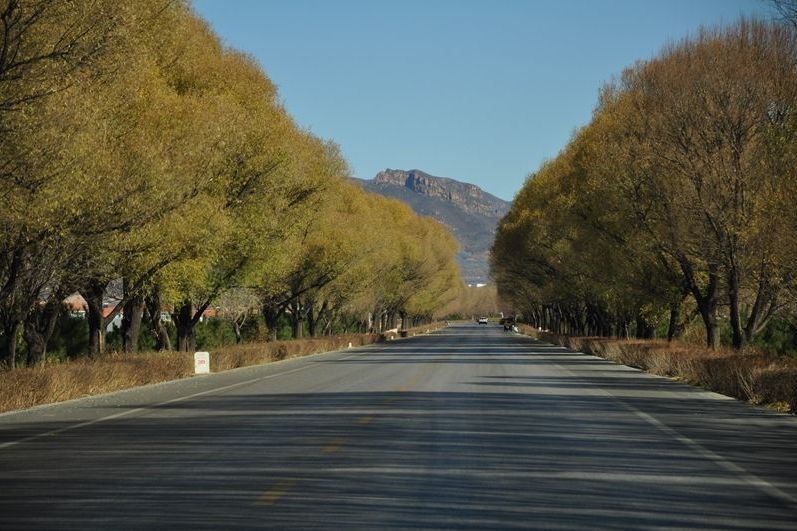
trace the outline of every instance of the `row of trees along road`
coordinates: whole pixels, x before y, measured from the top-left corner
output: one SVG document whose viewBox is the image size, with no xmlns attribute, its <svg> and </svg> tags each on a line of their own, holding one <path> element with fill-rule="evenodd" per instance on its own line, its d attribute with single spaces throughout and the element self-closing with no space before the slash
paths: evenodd
<svg viewBox="0 0 797 531">
<path fill-rule="evenodd" d="M 221 300 L 254 301 L 269 323 L 289 312 L 299 335 L 304 321 L 315 334 L 343 315 L 374 320 L 373 328 L 390 325 L 390 320 L 428 317 L 460 288 L 454 240 L 441 226 L 397 203 L 367 195 L 349 183 L 347 167 L 336 147 L 298 128 L 280 104 L 274 85 L 249 57 L 224 47 L 185 1 L 163 0 L 6 0 L 0 4 L 0 222 L 0 362 L 11 368 L 22 358 L 29 364 L 42 362 L 65 296 L 78 291 L 86 301 L 92 355 L 104 352 L 106 325 L 122 312 L 126 351 L 137 351 L 143 313 L 148 312 L 161 349 L 173 345 L 159 315 L 163 309 L 171 310 L 180 351 L 194 348 L 194 328 L 206 309 Z M 110 312 L 102 310 L 108 284 L 122 278 L 123 297 Z"/>
<path fill-rule="evenodd" d="M 720 343 L 720 322 L 730 324 L 733 345 L 739 349 L 761 332 L 774 316 L 793 315 L 797 259 L 797 39 L 792 25 L 744 20 L 724 29 L 707 30 L 667 48 L 652 60 L 637 63 L 604 89 L 590 123 L 575 133 L 567 148 L 528 179 L 507 216 L 502 220 L 491 256 L 493 271 L 503 298 L 511 300 L 533 324 L 564 333 L 626 336 L 634 329 L 638 337 L 652 337 L 657 326 L 668 322 L 668 338 L 680 336 L 686 323 L 701 317 L 707 344 L 715 349 Z"/>
</svg>

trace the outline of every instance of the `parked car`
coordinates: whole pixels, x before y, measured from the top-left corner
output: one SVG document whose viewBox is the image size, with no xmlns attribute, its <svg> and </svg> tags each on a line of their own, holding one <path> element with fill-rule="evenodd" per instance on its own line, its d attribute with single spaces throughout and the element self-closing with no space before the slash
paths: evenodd
<svg viewBox="0 0 797 531">
<path fill-rule="evenodd" d="M 481 324 L 488 324 L 488 318 L 486 317 L 481 317 L 478 319 L 478 323 Z"/>
</svg>

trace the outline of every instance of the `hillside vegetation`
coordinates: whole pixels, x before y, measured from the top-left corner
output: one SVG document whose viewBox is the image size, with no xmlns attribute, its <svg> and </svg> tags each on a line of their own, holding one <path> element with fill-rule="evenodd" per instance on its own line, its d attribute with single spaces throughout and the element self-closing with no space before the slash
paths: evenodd
<svg viewBox="0 0 797 531">
<path fill-rule="evenodd" d="M 448 228 L 460 244 L 458 259 L 464 280 L 470 284 L 487 283 L 489 275 L 488 256 L 499 220 L 509 210 L 509 203 L 487 193 L 474 185 L 447 178 L 435 177 L 419 170 L 388 170 L 380 171 L 372 180 L 356 180 L 365 190 L 405 202 L 418 214 L 434 218 Z"/>
<path fill-rule="evenodd" d="M 282 107 L 275 87 L 252 58 L 223 46 L 204 21 L 195 16 L 187 0 L 138 0 L 130 3 L 107 0 L 22 0 L 3 3 L 0 14 L 5 28 L 0 56 L 0 327 L 0 363 L 9 368 L 43 363 L 65 297 L 77 291 L 85 298 L 89 335 L 86 353 L 98 356 L 106 350 L 106 327 L 121 312 L 124 351 L 137 352 L 140 337 L 148 332 L 157 349 L 193 350 L 197 323 L 210 308 L 238 324 L 254 312 L 265 324 L 273 340 L 282 321 L 289 319 L 295 337 L 351 327 L 378 332 L 397 323 L 429 319 L 436 309 L 455 297 L 461 286 L 455 259 L 457 243 L 440 223 L 414 214 L 405 204 L 365 193 L 350 181 L 347 166 L 336 146 L 299 128 Z M 107 285 L 122 278 L 122 299 L 107 307 Z M 172 336 L 160 315 L 170 314 Z"/>
</svg>

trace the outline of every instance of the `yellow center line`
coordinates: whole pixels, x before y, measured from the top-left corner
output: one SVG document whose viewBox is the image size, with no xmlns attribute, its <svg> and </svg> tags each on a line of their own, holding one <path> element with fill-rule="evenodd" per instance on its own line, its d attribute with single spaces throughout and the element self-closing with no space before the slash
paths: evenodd
<svg viewBox="0 0 797 531">
<path fill-rule="evenodd" d="M 337 452 L 346 442 L 346 438 L 339 438 L 333 440 L 323 448 L 322 453 L 328 455 Z"/>
<path fill-rule="evenodd" d="M 270 506 L 276 503 L 293 487 L 300 481 L 298 478 L 289 478 L 278 482 L 259 497 L 257 505 Z M 432 366 L 426 366 L 414 374 L 406 384 L 398 388 L 399 392 L 406 393 L 423 378 L 429 374 L 433 368 Z M 339 451 L 347 442 L 347 438 L 337 438 L 331 440 L 327 445 L 322 448 L 321 453 L 325 455 L 330 455 Z M 375 417 L 374 415 L 365 415 L 357 419 L 357 424 L 365 426 L 371 423 Z M 398 400 L 398 397 L 390 397 L 383 400 L 384 405 L 392 404 Z"/>
<path fill-rule="evenodd" d="M 432 365 L 427 365 L 414 374 L 410 379 L 404 386 L 398 388 L 398 391 L 403 393 L 408 392 L 410 388 L 417 384 L 420 380 L 429 374 L 434 368 Z"/>
<path fill-rule="evenodd" d="M 269 506 L 273 505 L 281 499 L 289 489 L 296 485 L 300 480 L 297 478 L 288 478 L 290 479 L 285 479 L 278 482 L 272 487 L 263 493 L 258 500 L 258 505 L 262 505 Z"/>
</svg>

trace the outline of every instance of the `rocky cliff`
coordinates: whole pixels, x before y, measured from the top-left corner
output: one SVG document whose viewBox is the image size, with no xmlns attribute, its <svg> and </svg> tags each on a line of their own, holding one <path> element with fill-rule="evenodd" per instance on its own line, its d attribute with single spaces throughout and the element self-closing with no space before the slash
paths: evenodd
<svg viewBox="0 0 797 531">
<path fill-rule="evenodd" d="M 365 189 L 371 192 L 401 200 L 409 204 L 419 214 L 433 217 L 449 228 L 460 243 L 459 263 L 462 269 L 464 280 L 469 283 L 487 283 L 489 271 L 488 260 L 489 249 L 493 240 L 498 221 L 508 210 L 511 204 L 484 191 L 477 186 L 448 178 L 436 177 L 419 170 L 398 170 L 388 169 L 380 172 L 372 180 L 357 180 Z"/>
<path fill-rule="evenodd" d="M 408 171 L 387 169 L 378 173 L 371 182 L 378 184 L 384 184 L 405 187 L 411 191 L 421 195 L 442 200 L 456 205 L 466 213 L 500 218 L 507 212 L 509 207 L 508 203 L 484 191 L 475 185 L 458 181 L 452 179 L 433 176 L 419 170 L 410 170 Z"/>
</svg>

